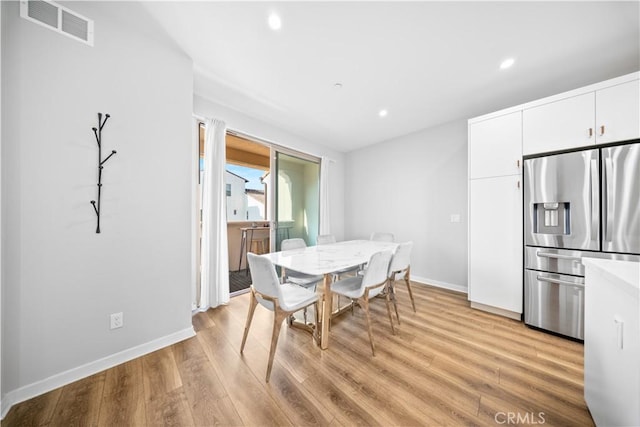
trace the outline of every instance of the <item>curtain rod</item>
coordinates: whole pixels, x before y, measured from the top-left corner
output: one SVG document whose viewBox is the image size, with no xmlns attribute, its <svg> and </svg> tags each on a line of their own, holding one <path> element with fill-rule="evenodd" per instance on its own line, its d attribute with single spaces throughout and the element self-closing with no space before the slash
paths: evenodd
<svg viewBox="0 0 640 427">
<path fill-rule="evenodd" d="M 203 122 L 206 122 L 208 119 L 205 117 L 198 115 L 194 113 L 192 113 L 192 117 Z"/>
</svg>

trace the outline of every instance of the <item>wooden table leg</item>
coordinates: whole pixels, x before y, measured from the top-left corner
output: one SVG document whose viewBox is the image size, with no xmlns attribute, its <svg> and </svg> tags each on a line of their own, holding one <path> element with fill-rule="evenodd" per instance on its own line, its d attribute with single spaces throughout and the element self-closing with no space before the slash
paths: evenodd
<svg viewBox="0 0 640 427">
<path fill-rule="evenodd" d="M 244 250 L 246 243 L 246 230 L 241 230 L 241 243 L 239 260 L 239 264 L 238 271 L 241 271 L 241 267 L 244 254 Z"/>
<path fill-rule="evenodd" d="M 320 346 L 323 350 L 328 348 L 329 340 L 329 326 L 331 318 L 332 308 L 332 299 L 331 288 L 332 274 L 324 274 L 323 287 L 322 308 Z"/>
</svg>

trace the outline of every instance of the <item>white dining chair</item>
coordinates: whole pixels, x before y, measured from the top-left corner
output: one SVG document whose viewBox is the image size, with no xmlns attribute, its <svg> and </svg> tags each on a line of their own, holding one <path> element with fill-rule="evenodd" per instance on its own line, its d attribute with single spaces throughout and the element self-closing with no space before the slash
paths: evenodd
<svg viewBox="0 0 640 427">
<path fill-rule="evenodd" d="M 318 235 L 316 239 L 316 244 L 319 246 L 323 245 L 336 243 L 336 239 L 334 235 L 330 234 L 324 235 Z M 353 267 L 338 271 L 334 273 L 334 279 L 338 279 L 340 275 L 349 272 L 355 273 L 362 269 L 362 265 L 357 267 Z"/>
<path fill-rule="evenodd" d="M 393 242 L 395 241 L 395 237 L 393 233 L 379 232 L 373 232 L 370 236 L 370 240 L 373 241 L 389 242 Z"/>
<path fill-rule="evenodd" d="M 316 244 L 319 245 L 323 245 L 336 243 L 336 239 L 334 235 L 330 234 L 325 234 L 327 235 L 318 235 L 316 239 Z"/>
<path fill-rule="evenodd" d="M 261 305 L 267 309 L 274 312 L 274 320 L 269 357 L 266 374 L 266 382 L 269 382 L 274 357 L 283 320 L 295 312 L 313 305 L 315 309 L 315 331 L 317 331 L 318 317 L 318 295 L 314 292 L 291 283 L 280 284 L 274 265 L 269 259 L 248 252 L 247 257 L 252 279 L 250 304 L 243 336 L 240 353 L 243 353 L 249 331 L 257 304 Z"/>
<path fill-rule="evenodd" d="M 312 288 L 315 290 L 317 283 L 323 280 L 323 275 L 311 275 L 293 270 L 289 270 L 282 268 L 282 277 L 283 281 L 287 281 L 307 288 Z M 307 246 L 305 241 L 300 238 L 292 238 L 290 239 L 286 239 L 281 242 L 281 251 L 287 251 L 306 248 Z"/>
<path fill-rule="evenodd" d="M 369 260 L 368 267 L 363 276 L 357 276 L 345 278 L 334 283 L 331 287 L 331 292 L 350 298 L 353 303 L 357 301 L 364 310 L 366 319 L 372 354 L 375 355 L 375 349 L 370 318 L 369 303 L 371 299 L 379 294 L 386 288 L 388 281 L 388 270 L 392 255 L 389 251 L 375 253 Z M 385 293 L 385 301 L 392 332 L 395 336 L 395 331 L 391 314 L 389 292 Z"/>
<path fill-rule="evenodd" d="M 395 241 L 395 237 L 393 233 L 379 232 L 373 232 L 370 236 L 370 241 L 389 242 L 393 242 Z M 368 266 L 365 264 L 360 267 L 357 273 L 358 274 L 362 275 Z"/>
<path fill-rule="evenodd" d="M 328 234 L 326 235 L 318 235 L 316 241 L 317 246 L 321 246 L 323 245 L 336 243 L 335 235 Z M 339 279 L 341 275 L 346 273 L 353 272 L 354 274 L 363 267 L 359 266 L 355 267 L 348 268 L 334 272 L 333 275 L 334 281 Z"/>
<path fill-rule="evenodd" d="M 404 273 L 404 277 L 403 278 L 406 283 L 408 292 L 412 303 L 413 311 L 416 312 L 415 303 L 410 282 L 410 257 L 413 245 L 413 242 L 409 242 L 401 243 L 396 249 L 389 266 L 389 283 L 388 290 L 394 305 L 396 315 L 398 323 L 400 323 L 396 299 L 395 289 L 396 275 Z"/>
<path fill-rule="evenodd" d="M 318 283 L 323 281 L 324 277 L 321 275 L 312 275 L 289 269 L 281 268 L 282 282 L 289 282 L 308 289 L 315 291 Z M 307 246 L 305 241 L 300 238 L 292 238 L 290 239 L 286 239 L 281 242 L 281 251 L 288 251 L 306 248 Z M 306 308 L 303 311 L 303 320 L 306 325 L 308 318 L 308 312 Z M 295 318 L 292 314 L 289 319 L 290 326 L 294 322 Z"/>
<path fill-rule="evenodd" d="M 356 267 L 348 268 L 340 270 L 333 272 L 332 277 L 332 281 L 335 282 L 339 280 L 341 276 L 348 273 L 357 274 L 362 268 L 362 266 L 358 266 Z M 336 239 L 334 235 L 330 234 L 324 235 L 317 235 L 316 242 L 317 246 L 336 243 Z M 341 304 L 340 295 L 337 295 L 337 308 L 339 312 L 341 309 Z"/>
</svg>

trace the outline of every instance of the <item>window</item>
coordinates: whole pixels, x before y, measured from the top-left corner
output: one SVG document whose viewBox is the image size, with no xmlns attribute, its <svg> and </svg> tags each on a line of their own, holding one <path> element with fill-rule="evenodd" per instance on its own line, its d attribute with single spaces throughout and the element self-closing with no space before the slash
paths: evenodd
<svg viewBox="0 0 640 427">
<path fill-rule="evenodd" d="M 232 184 L 228 183 L 226 185 L 226 195 L 227 197 L 231 197 L 231 185 Z"/>
</svg>

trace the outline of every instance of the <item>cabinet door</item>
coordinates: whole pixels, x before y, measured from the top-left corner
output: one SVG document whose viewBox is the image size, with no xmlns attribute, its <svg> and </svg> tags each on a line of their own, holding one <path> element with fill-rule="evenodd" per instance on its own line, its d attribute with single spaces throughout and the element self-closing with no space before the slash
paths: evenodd
<svg viewBox="0 0 640 427">
<path fill-rule="evenodd" d="M 527 109 L 523 111 L 523 153 L 526 155 L 573 148 L 595 144 L 595 92 L 585 94 Z"/>
<path fill-rule="evenodd" d="M 469 179 L 519 174 L 520 170 L 522 154 L 522 112 L 517 112 L 475 123 L 469 124 Z"/>
<path fill-rule="evenodd" d="M 587 263 L 585 282 L 587 290 L 585 296 L 584 391 L 585 399 L 596 425 L 603 426 L 640 426 L 640 341 L 638 294 L 617 281 L 612 281 L 611 277 L 617 277 L 612 273 L 607 273 Z M 616 261 L 609 261 L 609 266 L 615 268 Z"/>
<path fill-rule="evenodd" d="M 605 143 L 640 138 L 640 82 L 636 80 L 601 90 L 596 92 L 596 143 Z"/>
<path fill-rule="evenodd" d="M 522 314 L 523 271 L 522 266 L 522 220 L 521 179 L 519 175 L 501 177 L 469 180 L 469 300 L 475 302 Z"/>
</svg>

